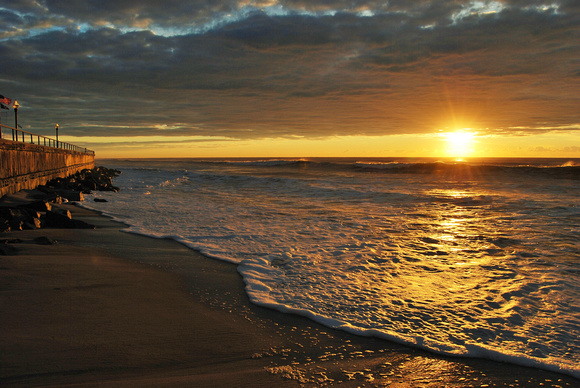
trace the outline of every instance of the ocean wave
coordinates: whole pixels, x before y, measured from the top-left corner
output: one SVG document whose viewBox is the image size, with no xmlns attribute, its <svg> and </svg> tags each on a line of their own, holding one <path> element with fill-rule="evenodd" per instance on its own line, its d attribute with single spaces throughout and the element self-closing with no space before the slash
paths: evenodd
<svg viewBox="0 0 580 388">
<path fill-rule="evenodd" d="M 313 163 L 307 159 L 262 159 L 252 160 L 254 159 L 244 160 L 230 159 L 228 160 L 201 160 L 202 163 L 224 165 L 240 166 L 263 167 L 269 167 L 292 166 L 300 166 L 307 165 Z"/>
<path fill-rule="evenodd" d="M 468 172 L 475 173 L 527 173 L 550 174 L 580 179 L 580 161 L 575 159 L 565 160 L 544 160 L 519 162 L 519 160 L 508 161 L 501 159 L 496 161 L 492 159 L 485 159 L 473 161 L 449 161 L 437 159 L 402 160 L 396 159 L 374 159 L 364 160 L 364 158 L 327 159 L 323 158 L 290 158 L 288 159 L 249 159 L 239 160 L 235 159 L 223 160 L 203 160 L 202 163 L 221 164 L 236 166 L 267 167 L 300 167 L 336 169 L 383 172 L 388 173 L 425 173 L 423 174 Z"/>
<path fill-rule="evenodd" d="M 362 170 L 389 173 L 420 174 L 432 174 L 454 176 L 481 176 L 493 174 L 514 174 L 521 175 L 525 174 L 546 177 L 580 180 L 580 165 L 573 161 L 570 161 L 557 166 L 541 165 L 537 166 L 531 165 L 518 165 L 512 166 L 489 164 L 471 164 L 463 162 L 446 162 L 438 161 L 434 162 L 404 163 L 405 162 L 357 162 L 353 164 L 353 168 Z"/>
<path fill-rule="evenodd" d="M 125 224 L 129 228 L 122 230 L 128 233 L 137 234 L 159 239 L 172 239 L 195 251 L 208 257 L 236 264 L 244 282 L 247 295 L 253 304 L 285 313 L 302 316 L 329 328 L 364 337 L 372 337 L 446 356 L 469 358 L 479 358 L 550 371 L 564 374 L 580 379 L 580 367 L 571 361 L 550 357 L 536 357 L 503 349 L 488 346 L 484 344 L 471 342 L 459 343 L 442 342 L 419 335 L 411 335 L 394 332 L 385 329 L 361 327 L 349 322 L 340 319 L 327 316 L 309 309 L 290 306 L 280 303 L 270 296 L 270 291 L 278 286 L 272 271 L 282 271 L 264 258 L 258 258 L 240 261 L 225 255 L 220 250 L 204 249 L 194 242 L 179 235 L 169 235 L 147 231 L 147 229 L 131 226 L 126 219 L 121 219 L 110 213 L 100 211 L 105 215 Z M 98 209 L 91 206 L 84 206 L 88 208 Z"/>
<path fill-rule="evenodd" d="M 410 167 L 415 165 L 416 163 L 389 162 L 368 162 L 356 161 L 353 166 L 356 168 L 374 170 L 383 170 L 398 169 L 402 169 Z"/>
<path fill-rule="evenodd" d="M 550 181 L 535 179 L 538 175 L 575 167 L 562 162 L 510 161 L 506 163 L 460 163 L 436 160 L 318 159 L 281 159 L 171 162 L 159 171 L 130 169 L 119 178 L 121 193 L 98 193 L 110 202 L 86 205 L 122 215 L 123 220 L 134 225 L 129 231 L 159 238 L 172 238 L 209 257 L 237 263 L 254 303 L 308 317 L 322 324 L 361 335 L 378 337 L 443 354 L 497 359 L 578 376 L 575 331 L 576 258 L 578 254 L 577 231 L 577 181 Z M 156 160 L 146 167 L 163 167 Z M 543 314 L 554 307 L 559 314 Z M 148 191 L 147 201 L 138 200 Z M 471 176 L 475 179 L 447 179 Z"/>
<path fill-rule="evenodd" d="M 230 159 L 201 159 L 171 160 L 171 163 L 178 165 L 185 163 L 220 166 L 247 167 L 269 169 L 291 169 L 295 168 L 305 170 L 311 169 L 316 170 L 325 169 L 331 171 L 345 171 L 384 174 L 430 174 L 461 178 L 485 176 L 499 174 L 529 175 L 533 176 L 555 178 L 580 180 L 580 160 L 576 159 L 495 159 L 491 158 L 460 161 L 431 158 L 406 159 L 402 158 L 286 158 L 241 159 L 234 158 Z M 132 169 L 145 172 L 149 171 L 154 172 L 159 170 L 155 164 L 151 167 L 142 167 L 131 161 L 136 164 Z"/>
<path fill-rule="evenodd" d="M 328 317 L 308 309 L 293 307 L 282 304 L 267 296 L 272 288 L 277 286 L 271 281 L 272 277 L 270 272 L 274 270 L 268 261 L 264 259 L 250 261 L 244 260 L 238 266 L 238 272 L 242 275 L 249 298 L 254 304 L 279 311 L 283 313 L 289 313 L 302 316 L 330 328 L 343 331 L 360 336 L 377 338 L 447 356 L 473 358 L 480 358 L 561 373 L 580 378 L 580 367 L 571 361 L 547 357 L 543 358 L 535 357 L 507 350 L 499 349 L 476 343 L 470 343 L 456 344 L 448 342 L 441 342 L 418 335 L 406 335 L 382 329 L 360 327 L 336 318 Z"/>
</svg>

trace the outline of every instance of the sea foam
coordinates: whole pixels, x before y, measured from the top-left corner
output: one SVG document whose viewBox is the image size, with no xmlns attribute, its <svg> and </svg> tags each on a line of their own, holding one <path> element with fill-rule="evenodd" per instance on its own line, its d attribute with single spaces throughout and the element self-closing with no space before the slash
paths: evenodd
<svg viewBox="0 0 580 388">
<path fill-rule="evenodd" d="M 555 167 L 534 166 L 532 161 L 457 166 L 453 163 L 382 161 L 237 160 L 233 161 L 159 161 L 110 164 L 124 172 L 114 183 L 123 189 L 118 193 L 98 193 L 110 202 L 86 204 L 130 225 L 129 231 L 162 238 L 170 237 L 211 257 L 237 263 L 251 302 L 280 311 L 302 315 L 327 326 L 364 336 L 372 336 L 443 354 L 467 357 L 480 357 L 560 372 L 579 377 L 580 245 L 580 219 L 579 180 L 557 169 L 564 162 L 551 162 Z"/>
</svg>

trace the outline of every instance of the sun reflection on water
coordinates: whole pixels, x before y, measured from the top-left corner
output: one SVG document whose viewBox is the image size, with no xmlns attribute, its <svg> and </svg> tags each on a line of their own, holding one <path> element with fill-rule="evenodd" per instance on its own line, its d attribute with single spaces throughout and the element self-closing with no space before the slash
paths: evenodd
<svg viewBox="0 0 580 388">
<path fill-rule="evenodd" d="M 493 208 L 493 197 L 490 193 L 466 189 L 426 190 L 425 195 L 434 200 L 417 206 L 414 213 L 405 215 L 413 220 L 396 238 L 399 243 L 396 256 L 404 260 L 404 265 L 393 260 L 391 269 L 383 268 L 395 275 L 384 288 L 385 314 L 397 332 L 421 333 L 433 343 L 429 346 L 448 346 L 452 342 L 461 347 L 471 342 L 496 343 L 498 339 L 490 335 L 498 331 L 492 327 L 510 327 L 514 321 L 521 323 L 521 318 L 517 311 L 517 299 L 506 296 L 511 292 L 514 296 L 521 294 L 521 275 L 510 265 L 514 247 L 506 250 L 504 244 L 511 244 L 498 229 L 495 219 L 498 215 Z M 366 283 L 375 283 L 366 276 Z M 508 335 L 504 340 L 514 340 Z"/>
<path fill-rule="evenodd" d="M 330 177 L 313 174 L 297 183 L 293 169 L 289 179 L 261 179 L 252 179 L 251 184 L 240 178 L 191 176 L 196 202 L 187 208 L 195 222 L 180 224 L 191 226 L 190 236 L 218 235 L 217 240 L 193 240 L 210 251 L 225 252 L 248 263 L 245 275 L 257 284 L 253 292 L 263 301 L 319 318 L 331 326 L 337 321 L 357 330 L 369 329 L 371 335 L 384 334 L 449 354 L 470 354 L 474 346 L 485 346 L 500 353 L 579 360 L 578 354 L 568 355 L 566 349 L 578 349 L 578 320 L 569 319 L 579 312 L 576 231 L 561 230 L 577 223 L 577 213 L 566 207 L 566 203 L 575 201 L 577 190 L 563 199 L 553 195 L 556 191 L 525 177 L 511 176 L 500 181 L 484 171 L 462 164 L 429 163 L 422 167 L 430 174 L 354 174 L 350 170 Z M 550 263 L 550 254 L 559 258 Z"/>
<path fill-rule="evenodd" d="M 495 229 L 481 213 L 484 208 L 492 203 L 492 197 L 489 193 L 464 190 L 450 189 L 444 190 L 429 190 L 426 194 L 431 197 L 437 198 L 437 206 L 432 206 L 428 208 L 431 214 L 431 218 L 436 222 L 424 224 L 423 232 L 426 240 L 431 242 L 435 246 L 448 254 L 452 254 L 459 259 L 471 253 L 488 249 L 489 245 L 482 236 L 495 234 Z M 427 211 L 427 208 L 422 210 Z"/>
</svg>

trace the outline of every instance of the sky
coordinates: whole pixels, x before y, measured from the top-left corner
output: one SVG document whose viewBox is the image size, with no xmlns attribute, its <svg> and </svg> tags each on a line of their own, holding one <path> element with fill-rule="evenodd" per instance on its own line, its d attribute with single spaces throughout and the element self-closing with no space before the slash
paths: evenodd
<svg viewBox="0 0 580 388">
<path fill-rule="evenodd" d="M 580 2 L 576 0 L 514 0 L 492 1 L 429 0 L 223 0 L 26 0 L 16 1 L 0 0 L 0 95 L 19 101 L 18 123 L 27 131 L 53 137 L 58 122 L 60 139 L 95 150 L 98 158 L 121 157 L 446 157 L 494 156 L 499 157 L 580 157 Z M 13 111 L 2 110 L 2 124 L 13 125 Z"/>
</svg>

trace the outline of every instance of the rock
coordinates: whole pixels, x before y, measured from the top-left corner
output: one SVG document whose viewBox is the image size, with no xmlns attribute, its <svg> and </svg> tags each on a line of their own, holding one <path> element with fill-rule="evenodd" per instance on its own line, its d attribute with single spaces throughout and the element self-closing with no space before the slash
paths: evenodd
<svg viewBox="0 0 580 388">
<path fill-rule="evenodd" d="M 37 191 L 38 190 L 45 194 L 43 200 L 48 202 L 51 203 L 58 203 L 62 202 L 62 201 L 56 193 L 54 187 L 49 187 L 45 185 L 42 185 L 37 187 Z"/>
<path fill-rule="evenodd" d="M 42 237 L 38 237 L 33 240 L 34 242 L 35 243 L 39 245 L 53 245 L 57 243 L 57 241 L 48 237 L 44 236 L 40 236 Z"/>
<path fill-rule="evenodd" d="M 120 174 L 120 171 L 103 167 L 98 167 L 94 169 L 85 169 L 67 178 L 57 178 L 37 187 L 34 197 L 30 198 L 32 202 L 14 208 L 0 207 L 0 232 L 40 228 L 44 226 L 59 228 L 95 228 L 95 226 L 79 220 L 72 220 L 70 212 L 52 208 L 52 204 L 59 204 L 70 201 L 84 201 L 84 194 L 90 194 L 93 190 L 106 191 L 119 191 L 119 188 L 112 184 L 112 179 Z M 108 202 L 104 199 L 96 198 L 94 202 Z M 42 217 L 40 213 L 45 213 Z"/>
<path fill-rule="evenodd" d="M 72 218 L 69 211 L 64 212 L 55 210 L 46 212 L 45 219 L 45 226 L 49 227 L 66 228 L 70 227 L 70 222 Z"/>
<path fill-rule="evenodd" d="M 26 229 L 39 229 L 42 227 L 42 223 L 40 219 L 41 218 L 33 218 L 32 221 L 27 221 L 23 223 L 23 228 Z"/>
<path fill-rule="evenodd" d="M 61 197 L 69 201 L 78 201 L 76 202 L 84 201 L 84 196 L 82 192 L 73 190 L 59 190 L 58 193 Z"/>
<path fill-rule="evenodd" d="M 67 218 L 70 219 L 72 219 L 72 215 L 70 211 L 69 210 L 61 209 L 56 209 L 51 213 L 56 213 L 62 215 Z"/>
<path fill-rule="evenodd" d="M 95 226 L 80 220 L 73 220 L 69 211 L 57 210 L 59 211 L 51 211 L 46 213 L 45 224 L 46 227 L 61 228 L 67 228 L 90 229 L 95 229 Z"/>
<path fill-rule="evenodd" d="M 78 220 L 72 219 L 70 223 L 70 228 L 83 229 L 96 229 L 96 226 L 93 225 L 80 220 Z"/>
<path fill-rule="evenodd" d="M 23 206 L 20 206 L 37 211 L 43 212 L 50 211 L 52 207 L 50 203 L 46 200 L 41 200 L 39 201 L 30 203 Z"/>
<path fill-rule="evenodd" d="M 6 232 L 10 231 L 10 221 L 5 218 L 0 218 L 0 232 Z"/>
<path fill-rule="evenodd" d="M 14 230 L 12 231 L 27 229 L 35 229 L 40 227 L 40 214 L 35 210 L 23 207 L 19 207 L 17 208 L 0 208 L 0 219 L 3 220 L 0 224 L 0 229 L 5 231 Z M 8 226 L 8 229 L 5 227 Z"/>
<path fill-rule="evenodd" d="M 112 179 L 121 173 L 120 171 L 103 167 L 98 167 L 92 170 L 86 169 L 81 171 L 67 178 L 57 178 L 47 183 L 45 187 L 49 189 L 73 190 L 74 191 L 86 194 L 96 190 L 101 191 L 119 191 L 119 188 L 112 184 Z"/>
<path fill-rule="evenodd" d="M 24 223 L 22 220 L 16 219 L 12 219 L 10 222 L 10 229 L 8 230 L 15 231 L 20 231 L 24 229 L 23 227 Z"/>
</svg>

